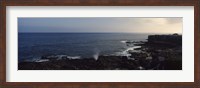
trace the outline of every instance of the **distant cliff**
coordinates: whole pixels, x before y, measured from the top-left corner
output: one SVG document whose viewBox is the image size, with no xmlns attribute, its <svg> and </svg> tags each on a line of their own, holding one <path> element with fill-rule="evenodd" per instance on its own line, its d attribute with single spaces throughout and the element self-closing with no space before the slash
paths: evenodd
<svg viewBox="0 0 200 88">
<path fill-rule="evenodd" d="M 164 45 L 177 46 L 181 46 L 182 44 L 182 35 L 174 34 L 172 35 L 149 35 L 148 38 L 148 43 L 151 44 L 159 44 Z"/>
</svg>

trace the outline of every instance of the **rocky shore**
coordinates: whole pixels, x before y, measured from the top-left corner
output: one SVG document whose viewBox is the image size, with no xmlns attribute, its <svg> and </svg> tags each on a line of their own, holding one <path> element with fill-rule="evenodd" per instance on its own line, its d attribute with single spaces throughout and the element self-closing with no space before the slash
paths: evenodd
<svg viewBox="0 0 200 88">
<path fill-rule="evenodd" d="M 101 55 L 96 58 L 88 58 L 74 57 L 70 57 L 66 55 L 60 55 L 42 56 L 39 60 L 32 62 L 26 62 L 26 61 L 18 63 L 18 69 L 21 70 L 182 70 L 182 35 L 175 34 L 171 35 L 150 35 L 148 36 L 148 40 L 147 42 L 139 41 L 141 42 L 130 41 L 126 41 L 127 46 L 131 44 L 133 44 L 136 46 L 142 46 L 133 50 L 128 50 L 129 55 L 114 56 L 114 55 L 105 56 Z M 135 50 L 137 50 L 140 52 L 135 52 Z"/>
</svg>

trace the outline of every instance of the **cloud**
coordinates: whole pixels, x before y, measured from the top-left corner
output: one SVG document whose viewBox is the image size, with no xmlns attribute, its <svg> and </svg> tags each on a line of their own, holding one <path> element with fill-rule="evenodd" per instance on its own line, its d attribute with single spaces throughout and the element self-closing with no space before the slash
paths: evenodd
<svg viewBox="0 0 200 88">
<path fill-rule="evenodd" d="M 182 18 L 180 17 L 178 18 L 165 18 L 169 24 L 180 23 L 182 23 Z"/>
</svg>

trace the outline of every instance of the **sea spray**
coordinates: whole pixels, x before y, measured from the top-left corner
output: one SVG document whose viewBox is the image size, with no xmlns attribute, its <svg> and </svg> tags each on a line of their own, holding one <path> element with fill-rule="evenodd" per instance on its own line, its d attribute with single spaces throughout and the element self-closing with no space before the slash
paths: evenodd
<svg viewBox="0 0 200 88">
<path fill-rule="evenodd" d="M 99 54 L 100 53 L 97 53 L 93 55 L 94 59 L 97 60 L 98 60 Z"/>
<path fill-rule="evenodd" d="M 93 56 L 94 59 L 97 60 L 98 60 L 99 54 L 99 50 L 95 48 L 94 52 L 95 50 L 95 54 Z"/>
</svg>

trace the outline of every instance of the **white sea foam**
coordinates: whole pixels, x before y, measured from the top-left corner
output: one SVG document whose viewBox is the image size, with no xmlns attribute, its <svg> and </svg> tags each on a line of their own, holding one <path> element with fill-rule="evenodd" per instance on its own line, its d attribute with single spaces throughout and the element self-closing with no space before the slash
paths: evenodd
<svg viewBox="0 0 200 88">
<path fill-rule="evenodd" d="M 48 59 L 41 59 L 39 60 L 34 61 L 36 62 L 46 62 L 50 60 Z"/>
<path fill-rule="evenodd" d="M 55 60 L 60 60 L 66 57 L 67 58 L 69 56 L 65 55 L 56 55 L 57 59 Z"/>
<path fill-rule="evenodd" d="M 67 58 L 72 59 L 81 59 L 81 57 L 79 56 L 67 56 Z"/>
<path fill-rule="evenodd" d="M 27 62 L 34 62 L 41 59 L 40 57 L 35 57 L 31 59 L 27 59 L 23 61 Z"/>
<path fill-rule="evenodd" d="M 47 56 L 47 58 L 56 58 L 56 60 L 60 60 L 68 58 L 69 59 L 81 59 L 81 57 L 79 56 L 73 56 L 61 55 L 53 55 L 51 56 Z"/>
<path fill-rule="evenodd" d="M 81 57 L 79 56 L 74 56 L 60 55 L 50 55 L 52 56 L 47 56 L 47 58 L 42 59 L 39 57 L 36 58 L 36 57 L 32 59 L 28 60 L 24 60 L 27 62 L 45 62 L 49 61 L 49 58 L 55 58 L 57 60 L 68 59 L 66 58 L 71 59 L 81 59 Z"/>
<path fill-rule="evenodd" d="M 135 50 L 135 48 L 141 48 L 141 46 L 132 46 L 134 47 L 130 47 L 125 50 L 121 52 L 116 52 L 115 55 L 120 56 L 125 56 L 129 59 L 134 60 L 136 59 L 129 57 L 131 56 L 130 52 L 140 52 L 140 50 Z"/>
<path fill-rule="evenodd" d="M 131 52 L 139 52 L 139 50 L 134 50 L 137 48 L 141 48 L 141 46 L 132 46 L 134 47 L 130 47 L 123 51 L 122 53 L 126 53 L 124 54 Z"/>
<path fill-rule="evenodd" d="M 123 43 L 124 43 L 128 42 L 126 40 L 124 41 L 119 41 Z"/>
</svg>

